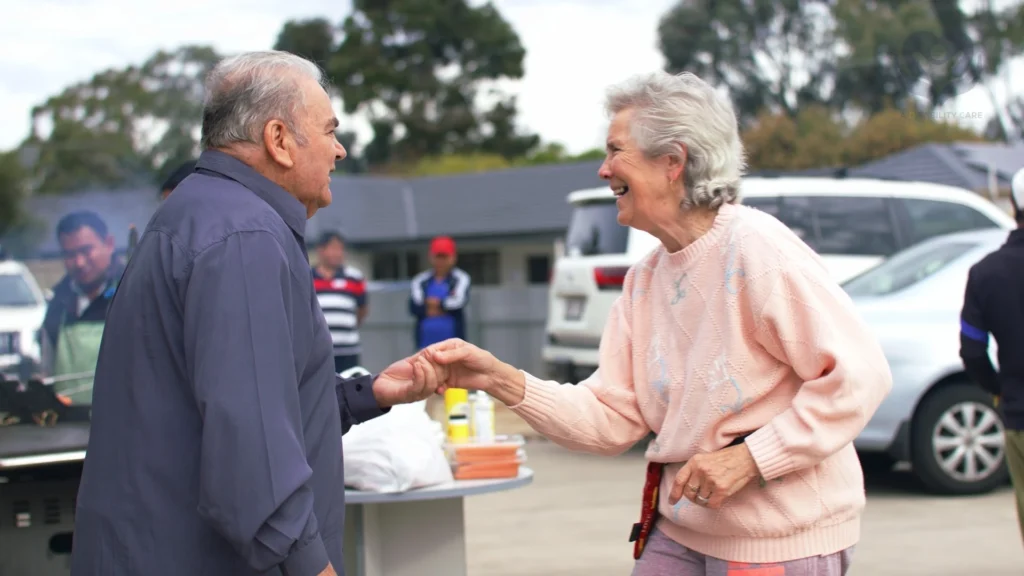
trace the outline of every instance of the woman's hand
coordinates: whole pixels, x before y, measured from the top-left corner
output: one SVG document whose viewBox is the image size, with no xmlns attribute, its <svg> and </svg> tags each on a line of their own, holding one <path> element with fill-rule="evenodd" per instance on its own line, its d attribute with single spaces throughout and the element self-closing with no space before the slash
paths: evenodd
<svg viewBox="0 0 1024 576">
<path fill-rule="evenodd" d="M 442 389 L 449 387 L 484 391 L 508 406 L 512 406 L 522 402 L 525 394 L 525 379 L 520 372 L 513 367 L 500 361 L 490 353 L 460 339 L 451 339 L 428 347 L 426 352 L 434 363 L 448 368 L 447 380 Z"/>
<path fill-rule="evenodd" d="M 736 446 L 728 447 L 715 452 L 695 455 L 678 471 L 669 495 L 669 503 L 674 506 L 683 496 L 699 505 L 715 509 L 720 508 L 725 500 L 743 488 L 751 481 L 759 476 L 759 470 L 745 442 Z"/>
</svg>

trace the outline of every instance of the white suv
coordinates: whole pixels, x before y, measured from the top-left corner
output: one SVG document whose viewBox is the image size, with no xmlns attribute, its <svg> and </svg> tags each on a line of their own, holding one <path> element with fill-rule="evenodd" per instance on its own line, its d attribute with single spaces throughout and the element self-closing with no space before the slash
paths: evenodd
<svg viewBox="0 0 1024 576">
<path fill-rule="evenodd" d="M 887 180 L 790 177 L 749 177 L 741 182 L 742 203 L 762 210 L 778 218 L 820 254 L 838 283 L 865 271 L 901 249 L 940 234 L 984 228 L 1014 229 L 1016 223 L 1004 210 L 975 193 L 963 189 L 936 184 Z M 550 377 L 565 382 L 577 382 L 592 373 L 598 362 L 598 346 L 611 305 L 619 294 L 627 269 L 660 244 L 648 233 L 618 225 L 614 195 L 608 187 L 574 191 L 567 198 L 574 207 L 566 237 L 565 255 L 557 260 L 550 288 L 546 340 L 542 353 Z"/>
<path fill-rule="evenodd" d="M 35 363 L 40 362 L 40 349 L 36 339 L 46 312 L 47 302 L 31 271 L 22 263 L 14 261 L 0 261 L 0 372 L 9 373 L 17 373 L 21 368 L 24 361 L 29 360 Z"/>
</svg>

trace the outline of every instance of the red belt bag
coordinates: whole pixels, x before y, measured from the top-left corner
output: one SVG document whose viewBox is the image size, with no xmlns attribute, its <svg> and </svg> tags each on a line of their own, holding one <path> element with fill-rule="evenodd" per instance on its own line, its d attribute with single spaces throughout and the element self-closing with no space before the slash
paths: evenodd
<svg viewBox="0 0 1024 576">
<path fill-rule="evenodd" d="M 654 524 L 658 516 L 658 509 L 659 491 L 664 469 L 664 463 L 649 462 L 647 467 L 646 478 L 644 487 L 640 521 L 633 525 L 629 541 L 634 543 L 634 559 L 639 559 L 643 551 Z"/>
</svg>

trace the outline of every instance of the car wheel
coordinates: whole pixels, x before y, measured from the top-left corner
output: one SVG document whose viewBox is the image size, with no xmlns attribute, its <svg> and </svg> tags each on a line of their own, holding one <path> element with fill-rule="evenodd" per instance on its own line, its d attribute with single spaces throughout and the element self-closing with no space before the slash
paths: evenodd
<svg viewBox="0 0 1024 576">
<path fill-rule="evenodd" d="M 912 431 L 912 463 L 914 471 L 928 490 L 939 493 L 961 495 L 987 492 L 1005 483 L 1008 473 L 1005 462 L 1004 428 L 1001 417 L 993 405 L 991 396 L 972 384 L 963 383 L 945 387 L 928 396 L 917 409 Z"/>
</svg>

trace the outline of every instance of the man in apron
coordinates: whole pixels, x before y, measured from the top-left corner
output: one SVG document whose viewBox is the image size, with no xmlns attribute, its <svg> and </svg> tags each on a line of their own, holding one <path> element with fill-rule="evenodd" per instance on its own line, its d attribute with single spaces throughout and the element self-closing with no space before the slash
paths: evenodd
<svg viewBox="0 0 1024 576">
<path fill-rule="evenodd" d="M 94 212 L 82 211 L 68 214 L 58 223 L 56 232 L 67 274 L 53 289 L 53 297 L 48 306 L 40 337 L 43 354 L 43 371 L 52 376 L 64 376 L 83 373 L 91 374 L 95 369 L 108 307 L 124 268 L 114 257 L 115 242 L 104 221 Z M 74 404 L 92 404 L 92 377 L 60 381 L 54 384 L 54 391 Z"/>
</svg>

